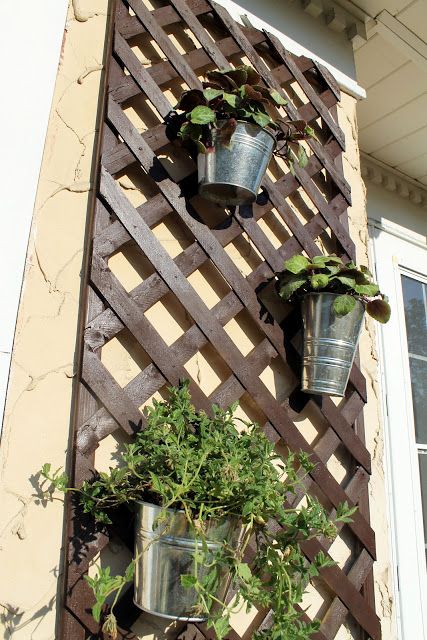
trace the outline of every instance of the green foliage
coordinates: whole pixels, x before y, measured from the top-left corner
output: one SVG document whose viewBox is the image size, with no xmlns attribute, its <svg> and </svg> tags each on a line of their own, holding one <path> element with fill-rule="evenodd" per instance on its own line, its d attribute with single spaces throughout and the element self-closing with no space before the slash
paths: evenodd
<svg viewBox="0 0 427 640">
<path fill-rule="evenodd" d="M 344 316 L 353 310 L 357 299 L 364 303 L 367 313 L 380 322 L 385 323 L 389 320 L 391 312 L 386 296 L 380 292 L 377 284 L 372 281 L 372 277 L 368 269 L 363 265 L 359 268 L 352 262 L 344 263 L 341 258 L 335 255 L 320 255 L 309 259 L 302 255 L 298 254 L 293 256 L 284 263 L 284 270 L 276 274 L 277 280 L 277 288 L 279 295 L 283 300 L 292 301 L 312 292 L 326 292 L 338 294 L 333 304 L 333 309 L 337 316 Z"/>
<path fill-rule="evenodd" d="M 137 501 L 147 501 L 163 507 L 158 524 L 159 535 L 166 531 L 171 509 L 183 509 L 193 534 L 201 543 L 195 552 L 192 571 L 180 577 L 182 585 L 195 591 L 198 599 L 194 612 L 207 616 L 207 624 L 221 640 L 228 634 L 231 611 L 252 605 L 273 609 L 273 623 L 270 629 L 255 634 L 256 640 L 307 640 L 319 627 L 318 622 L 304 623 L 298 608 L 310 579 L 317 576 L 320 570 L 335 563 L 321 552 L 310 564 L 301 551 L 301 542 L 320 535 L 332 539 L 336 534 L 336 522 L 349 522 L 355 509 L 345 504 L 338 506 L 336 520 L 331 519 L 317 499 L 306 495 L 302 505 L 295 508 L 288 507 L 289 496 L 306 491 L 303 482 L 314 466 L 305 452 L 291 452 L 282 459 L 257 425 L 240 421 L 233 415 L 237 404 L 224 410 L 214 405 L 210 416 L 192 406 L 188 382 L 182 382 L 179 387 L 171 388 L 168 401 L 155 402 L 147 411 L 147 427 L 136 434 L 132 443 L 125 445 L 120 466 L 98 476 L 78 489 L 81 506 L 98 521 L 105 522 L 114 519 L 114 508 L 123 504 L 131 505 Z M 99 570 L 95 578 L 86 578 L 95 595 L 94 618 L 100 622 L 107 596 L 116 594 L 110 613 L 104 619 L 103 629 L 114 637 L 116 626 L 113 607 L 125 585 L 132 580 L 136 557 L 123 576 L 111 576 L 109 568 Z M 207 521 L 219 518 L 236 518 L 241 526 L 240 545 L 237 550 L 225 540 L 215 552 L 208 548 L 205 534 Z M 230 576 L 232 588 L 238 593 L 232 609 L 216 597 L 225 569 Z M 254 541 L 254 555 L 250 565 L 243 560 L 250 540 Z M 52 482 L 57 481 L 58 474 L 51 476 L 49 465 L 45 465 L 43 475 Z M 68 490 L 61 480 L 57 488 Z M 210 568 L 208 572 L 199 572 L 201 566 Z"/>
<path fill-rule="evenodd" d="M 252 67 L 245 65 L 232 69 L 209 71 L 206 75 L 207 81 L 203 83 L 203 90 L 197 89 L 184 91 L 175 109 L 186 112 L 186 120 L 181 126 L 179 135 L 183 141 L 192 141 L 197 147 L 198 151 L 203 153 L 213 146 L 213 131 L 217 129 L 219 133 L 219 139 L 226 147 L 231 148 L 233 134 L 238 120 L 254 123 L 263 128 L 267 127 L 274 131 L 277 142 L 283 142 L 278 153 L 288 159 L 292 171 L 295 160 L 302 167 L 306 166 L 308 159 L 304 148 L 300 145 L 298 141 L 316 137 L 314 131 L 304 120 L 284 121 L 272 115 L 280 107 L 286 105 L 287 101 L 277 90 L 268 88 L 260 84 L 262 78 Z M 218 122 L 222 123 L 220 128 Z"/>
</svg>

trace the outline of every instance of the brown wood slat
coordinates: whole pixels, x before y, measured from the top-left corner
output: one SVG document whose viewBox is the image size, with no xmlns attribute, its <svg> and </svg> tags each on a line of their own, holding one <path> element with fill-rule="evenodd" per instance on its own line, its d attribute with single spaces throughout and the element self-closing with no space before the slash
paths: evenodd
<svg viewBox="0 0 427 640">
<path fill-rule="evenodd" d="M 276 50 L 280 55 L 285 64 L 317 111 L 327 125 L 337 141 L 340 145 L 342 150 L 345 150 L 345 141 L 343 132 L 333 118 L 330 112 L 298 67 L 294 60 L 293 56 L 286 51 L 276 36 L 268 33 L 268 38 L 273 44 Z"/>
<path fill-rule="evenodd" d="M 311 449 L 285 413 L 267 399 L 271 396 L 259 379 L 253 379 L 244 360 L 232 341 L 214 325 L 213 319 L 186 281 L 163 247 L 156 242 L 155 238 L 146 231 L 142 233 L 144 224 L 128 201 L 120 193 L 113 180 L 104 170 L 102 174 L 101 187 L 104 197 L 109 198 L 109 202 L 129 233 L 136 241 L 163 278 L 182 300 L 191 300 L 191 306 L 186 308 L 197 323 L 202 323 L 201 327 L 224 360 L 229 363 L 235 372 L 240 371 L 239 378 L 243 382 L 242 378 L 246 380 L 246 386 L 266 415 L 274 415 L 272 423 L 288 444 L 295 450 L 302 449 L 313 455 L 313 461 L 317 462 Z M 110 100 L 109 107 L 109 118 L 115 117 L 114 123 L 120 130 L 120 134 L 129 145 L 135 155 L 146 169 L 156 165 L 156 160 L 148 146 L 141 141 L 134 127 L 125 117 L 117 105 Z M 185 203 L 176 186 L 165 174 L 163 167 L 156 167 L 159 172 L 159 186 L 166 198 L 194 232 L 196 225 L 201 226 L 187 213 Z M 321 468 L 319 463 L 311 474 L 321 477 L 324 490 L 335 506 L 345 498 L 345 494 L 326 468 Z M 373 555 L 375 547 L 373 533 L 360 518 L 357 514 L 351 527 L 357 529 L 357 534 Z M 210 253 L 213 258 L 212 238 L 208 237 Z M 200 242 L 209 230 L 204 227 Z"/>
<path fill-rule="evenodd" d="M 366 383 L 356 362 L 352 370 L 348 395 L 338 407 L 328 398 L 308 400 L 310 408 L 329 426 L 312 448 L 292 420 L 294 413 L 288 400 L 280 404 L 258 376 L 274 361 L 297 362 L 299 355 L 293 344 L 284 344 L 283 331 L 275 319 L 269 325 L 261 315 L 256 289 L 282 267 L 283 260 L 303 250 L 311 257 L 319 252 L 317 241 L 329 229 L 339 252 L 354 257 L 354 244 L 349 236 L 345 215 L 351 198 L 340 160 L 345 138 L 336 120 L 335 104 L 341 97 L 335 80 L 324 67 L 304 57 L 291 56 L 272 35 L 237 25 L 223 8 L 205 0 L 171 0 L 166 6 L 150 11 L 141 0 L 116 1 L 116 16 L 111 25 L 108 59 L 108 110 L 103 118 L 102 149 L 103 170 L 98 163 L 99 177 L 93 227 L 87 239 L 92 239 L 90 280 L 86 284 L 87 313 L 84 336 L 82 331 L 82 359 L 74 452 L 74 481 L 79 484 L 94 472 L 94 452 L 102 440 L 119 429 L 132 433 L 130 422 L 145 424 L 139 407 L 164 386 L 189 376 L 183 365 L 199 351 L 211 345 L 228 370 L 218 387 L 207 398 L 194 379 L 190 382 L 194 403 L 209 412 L 212 401 L 224 407 L 247 394 L 265 419 L 264 432 L 273 442 L 308 451 L 316 467 L 304 481 L 306 490 L 328 503 L 332 518 L 340 501 L 361 505 L 352 523 L 345 525 L 355 542 L 354 559 L 347 574 L 337 567 L 322 572 L 322 578 L 335 595 L 314 640 L 332 640 L 349 615 L 375 640 L 380 639 L 380 627 L 372 597 L 372 564 L 375 557 L 375 536 L 369 524 L 367 482 L 371 460 L 365 445 L 361 412 L 366 400 Z M 198 77 L 208 65 L 225 68 L 233 55 L 246 55 L 268 85 L 280 90 L 284 83 L 298 82 L 309 102 L 297 108 L 290 99 L 286 109 L 290 117 L 313 121 L 319 117 L 333 135 L 325 146 L 310 142 L 313 152 L 304 171 L 297 166 L 295 177 L 288 173 L 264 178 L 267 202 L 236 210 L 226 224 L 212 230 L 202 223 L 205 205 L 202 200 L 187 201 L 180 190 L 196 168 L 190 163 L 182 184 L 176 185 L 156 157 L 169 142 L 162 123 L 140 134 L 121 109 L 124 102 L 140 96 L 165 118 L 172 106 L 163 93 L 171 81 L 182 80 L 190 87 L 201 87 Z M 68 564 L 60 640 L 85 640 L 98 630 L 89 613 L 90 591 L 82 579 L 90 560 L 109 543 L 106 535 L 86 533 L 81 561 L 75 562 L 74 528 L 71 511 L 67 515 Z M 101 360 L 103 346 L 126 329 L 152 361 L 121 389 Z M 193 322 L 175 342 L 168 346 L 144 314 L 171 291 Z M 107 265 L 112 254 L 122 250 L 131 241 L 151 263 L 154 272 L 128 293 Z M 211 263 L 231 288 L 212 309 L 208 309 L 186 278 Z M 134 209 L 113 176 L 130 168 L 150 176 L 159 192 Z M 150 230 L 171 214 L 178 219 L 191 243 L 173 260 Z M 243 310 L 263 337 L 245 358 L 223 327 Z M 248 245 L 257 249 L 261 261 L 245 279 L 225 249 L 231 242 L 237 243 L 244 233 Z M 146 69 L 132 51 L 130 38 L 148 33 L 168 58 Z M 339 484 L 325 465 L 341 446 L 350 456 L 353 472 L 345 486 Z M 202 47 L 181 55 L 168 37 L 166 30 L 186 25 Z M 275 246 L 261 224 L 274 209 L 277 222 L 293 234 Z M 318 211 L 306 222 L 293 211 L 303 190 Z M 249 640 L 256 628 L 269 626 L 271 615 L 261 611 L 242 638 L 232 629 L 229 640 Z M 320 550 L 327 553 L 332 541 L 314 540 L 304 544 L 308 559 Z M 215 20 L 223 32 L 213 43 L 202 26 Z M 269 71 L 259 54 L 272 56 L 277 66 Z M 326 184 L 321 174 L 325 168 L 331 179 L 331 190 L 316 186 Z M 200 625 L 196 632 L 210 639 L 213 632 Z M 122 627 L 118 638 L 137 638 Z M 137 614 L 127 608 L 129 626 Z M 292 504 L 297 505 L 302 496 L 302 490 L 293 497 Z M 174 160 L 185 157 L 187 152 L 179 149 Z M 131 17 L 128 6 L 136 13 Z"/>
</svg>

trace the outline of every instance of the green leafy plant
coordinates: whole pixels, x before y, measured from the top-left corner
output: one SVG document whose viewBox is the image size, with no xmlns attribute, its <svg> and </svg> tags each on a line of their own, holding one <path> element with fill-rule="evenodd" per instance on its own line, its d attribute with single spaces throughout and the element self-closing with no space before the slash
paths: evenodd
<svg viewBox="0 0 427 640">
<path fill-rule="evenodd" d="M 199 152 L 204 153 L 211 151 L 213 146 L 212 133 L 213 129 L 218 129 L 219 139 L 224 146 L 231 147 L 238 120 L 249 122 L 272 130 L 279 145 L 277 153 L 286 157 L 292 170 L 295 159 L 302 168 L 309 162 L 304 147 L 298 143 L 302 140 L 315 137 L 314 130 L 303 120 L 288 121 L 272 117 L 271 112 L 288 103 L 277 90 L 268 88 L 262 84 L 261 76 L 250 66 L 242 65 L 233 69 L 209 71 L 206 75 L 207 81 L 203 83 L 203 90 L 193 89 L 183 93 L 175 109 L 185 112 L 186 118 L 180 129 L 179 135 L 183 141 L 191 141 L 196 145 Z"/>
<path fill-rule="evenodd" d="M 282 299 L 291 302 L 305 294 L 325 292 L 339 294 L 332 305 L 337 316 L 344 316 L 353 310 L 358 299 L 365 305 L 367 313 L 372 317 L 382 323 L 388 322 L 391 312 L 387 297 L 381 293 L 377 284 L 373 282 L 371 272 L 364 266 L 358 267 L 352 262 L 344 263 L 341 258 L 335 255 L 320 255 L 309 259 L 302 255 L 295 255 L 284 263 L 284 270 L 276 274 L 277 280 L 277 290 Z"/>
<path fill-rule="evenodd" d="M 148 410 L 146 428 L 136 433 L 133 443 L 125 445 L 119 467 L 98 475 L 78 489 L 68 488 L 65 474 L 51 471 L 50 464 L 44 465 L 40 475 L 61 491 L 77 491 L 82 507 L 98 521 L 109 524 L 114 518 L 114 509 L 121 504 L 131 505 L 140 500 L 162 506 L 159 522 L 167 523 L 171 508 L 183 510 L 196 540 L 202 541 L 194 555 L 194 571 L 181 576 L 182 586 L 196 590 L 197 598 L 194 611 L 206 616 L 208 626 L 213 628 L 219 640 L 228 635 L 230 613 L 243 607 L 255 606 L 273 609 L 272 627 L 254 635 L 258 640 L 281 639 L 307 640 L 319 627 L 318 621 L 305 623 L 298 608 L 308 583 L 323 568 L 334 563 L 325 553 L 319 553 L 310 564 L 299 546 L 304 541 L 320 535 L 332 538 L 337 534 L 336 524 L 349 522 L 356 508 L 343 504 L 338 507 L 335 518 L 331 519 L 317 499 L 306 494 L 302 505 L 294 508 L 289 505 L 290 498 L 298 492 L 305 494 L 303 480 L 314 468 L 305 452 L 289 453 L 286 458 L 280 458 L 257 424 L 243 422 L 233 415 L 237 404 L 225 410 L 213 405 L 211 417 L 192 406 L 187 381 L 171 389 L 168 401 L 154 403 Z M 117 593 L 103 627 L 114 638 L 116 633 L 114 605 L 125 584 L 132 579 L 136 557 L 123 576 L 111 576 L 109 569 L 100 570 L 96 578 L 86 578 L 95 595 L 94 618 L 99 621 L 108 594 Z M 237 550 L 226 541 L 213 553 L 206 543 L 206 526 L 211 519 L 234 518 L 241 524 L 240 543 Z M 219 601 L 216 596 L 225 568 L 238 595 L 232 605 Z M 250 540 L 254 557 L 249 565 L 244 559 Z M 199 566 L 209 567 L 208 573 L 200 574 Z"/>
</svg>

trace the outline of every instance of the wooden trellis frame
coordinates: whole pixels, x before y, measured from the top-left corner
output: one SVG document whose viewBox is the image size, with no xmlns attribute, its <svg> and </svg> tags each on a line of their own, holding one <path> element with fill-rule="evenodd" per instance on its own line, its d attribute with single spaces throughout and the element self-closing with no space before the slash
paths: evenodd
<svg viewBox="0 0 427 640">
<path fill-rule="evenodd" d="M 132 435 L 132 423 L 144 427 L 144 417 L 138 408 L 161 388 L 189 376 L 184 364 L 208 343 L 228 368 L 229 375 L 208 398 L 193 379 L 190 388 L 197 407 L 208 409 L 212 402 L 225 406 L 247 394 L 265 419 L 264 429 L 272 441 L 309 452 L 316 465 L 306 485 L 333 510 L 342 500 L 360 506 L 351 525 L 346 525 L 355 547 L 351 565 L 344 570 L 337 566 L 322 571 L 322 579 L 334 595 L 316 640 L 332 640 L 349 615 L 359 624 L 364 637 L 381 640 L 380 623 L 374 610 L 372 568 L 375 557 L 375 537 L 369 523 L 367 484 L 370 472 L 370 455 L 364 444 L 362 411 L 366 398 L 365 380 L 355 363 L 345 400 L 337 407 L 328 396 L 318 399 L 300 394 L 296 383 L 291 400 L 278 401 L 258 376 L 277 358 L 293 368 L 298 366 L 298 350 L 291 341 L 298 328 L 291 314 L 282 326 L 275 320 L 262 317 L 257 290 L 294 253 L 304 251 L 310 256 L 319 253 L 318 239 L 327 232 L 338 253 L 354 259 L 355 249 L 347 228 L 346 211 L 351 201 L 350 189 L 343 175 L 340 158 L 345 144 L 334 107 L 340 99 L 339 87 L 325 68 L 309 59 L 289 54 L 274 35 L 238 25 L 224 9 L 210 0 L 173 0 L 151 12 L 141 0 L 117 0 L 110 23 L 104 120 L 101 132 L 101 154 L 91 230 L 86 292 L 82 306 L 85 319 L 73 453 L 73 481 L 78 485 L 94 471 L 94 454 L 99 442 L 119 429 Z M 199 76 L 208 68 L 227 66 L 241 54 L 258 70 L 267 85 L 292 96 L 285 108 L 289 117 L 320 124 L 325 144 L 310 140 L 311 155 L 306 169 L 295 167 L 296 175 L 284 170 L 279 177 L 265 176 L 263 183 L 268 198 L 252 207 L 236 209 L 227 222 L 211 229 L 203 221 L 203 201 L 185 198 L 185 181 L 177 185 L 156 157 L 169 142 L 163 122 L 140 134 L 123 110 L 128 101 L 141 94 L 164 119 L 173 106 L 164 95 L 164 87 L 180 77 L 190 88 L 201 87 Z M 65 585 L 60 640 L 82 640 L 99 632 L 90 614 L 91 593 L 83 577 L 91 560 L 108 544 L 108 537 L 74 515 L 70 505 L 68 517 Z M 102 347 L 126 327 L 151 360 L 134 379 L 122 389 L 101 361 Z M 144 313 L 171 291 L 179 299 L 192 325 L 169 347 Z M 152 266 L 152 272 L 134 290 L 127 292 L 108 266 L 108 257 L 132 240 Z M 229 289 L 212 310 L 208 308 L 186 278 L 207 262 L 216 266 Z M 247 356 L 243 355 L 223 327 L 245 308 L 263 338 Z M 150 230 L 173 212 L 192 242 L 173 259 Z M 135 209 L 114 178 L 132 164 L 152 182 L 154 195 Z M 295 425 L 295 403 L 309 402 L 329 425 L 313 447 Z M 245 233 L 263 260 L 244 278 L 224 248 Z M 134 38 L 147 34 L 155 41 L 166 58 L 148 67 L 141 64 L 131 47 Z M 289 235 L 280 247 L 274 247 L 259 222 L 273 209 Z M 340 446 L 348 453 L 350 478 L 343 487 L 329 471 L 326 463 Z M 200 46 L 182 55 L 167 34 L 168 27 L 181 24 L 191 31 Z M 121 604 L 121 638 L 136 638 L 128 629 L 139 614 L 128 593 Z M 290 198 L 303 191 L 315 211 L 304 221 L 290 204 Z M 304 543 L 303 550 L 309 560 L 321 549 L 327 554 L 330 542 L 313 540 Z M 269 614 L 257 617 L 242 638 L 249 638 L 255 627 L 268 626 Z M 223 35 L 212 41 L 204 27 L 213 22 Z M 229 638 L 236 640 L 241 637 L 233 630 Z M 290 84 L 298 85 L 298 93 L 291 92 Z M 208 638 L 212 634 L 202 627 L 198 628 Z"/>
</svg>

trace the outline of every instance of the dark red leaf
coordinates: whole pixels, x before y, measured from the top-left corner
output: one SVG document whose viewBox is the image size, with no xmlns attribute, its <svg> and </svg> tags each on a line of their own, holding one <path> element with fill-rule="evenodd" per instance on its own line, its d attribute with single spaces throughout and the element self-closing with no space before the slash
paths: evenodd
<svg viewBox="0 0 427 640">
<path fill-rule="evenodd" d="M 237 124 L 237 120 L 233 118 L 229 118 L 224 124 L 219 131 L 219 139 L 222 145 L 228 148 L 230 148 L 231 138 L 236 128 Z"/>
</svg>

